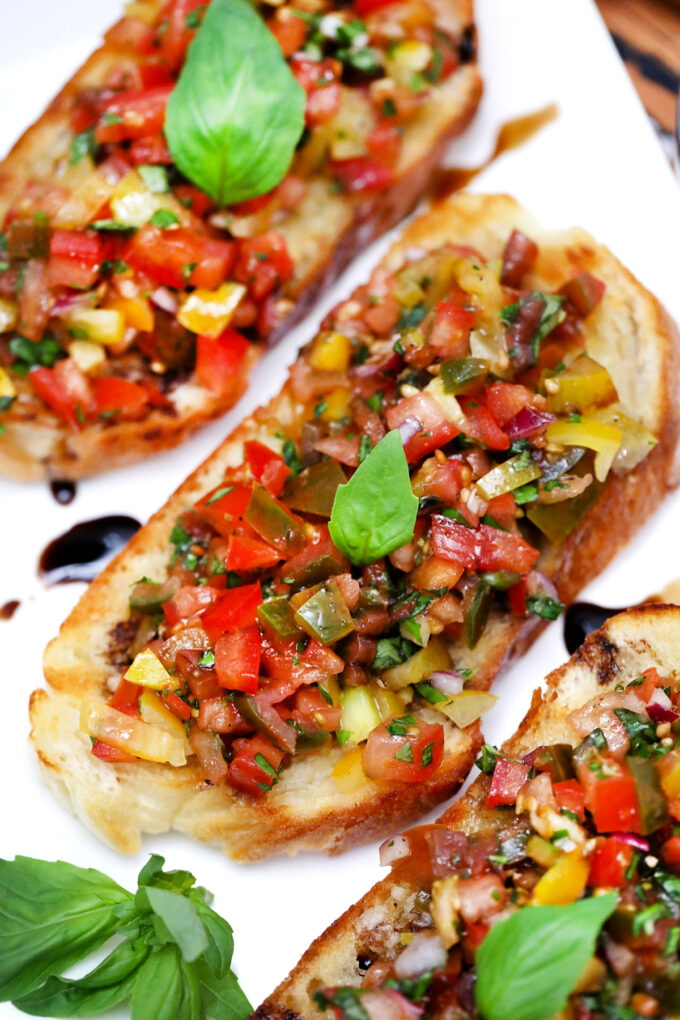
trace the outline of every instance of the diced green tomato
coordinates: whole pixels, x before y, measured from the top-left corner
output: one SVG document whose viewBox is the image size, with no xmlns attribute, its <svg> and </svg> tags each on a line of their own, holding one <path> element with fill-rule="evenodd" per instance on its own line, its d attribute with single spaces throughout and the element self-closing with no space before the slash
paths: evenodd
<svg viewBox="0 0 680 1020">
<path fill-rule="evenodd" d="M 287 561 L 281 572 L 282 579 L 291 586 L 291 591 L 311 586 L 335 575 L 346 572 L 349 568 L 349 563 L 331 542 L 330 537 L 326 536 L 319 541 L 308 546 L 305 550 L 295 557 Z"/>
<path fill-rule="evenodd" d="M 332 582 L 317 592 L 296 611 L 295 620 L 310 636 L 319 640 L 325 645 L 331 645 L 354 630 L 354 622 L 347 606 L 336 584 Z"/>
<path fill-rule="evenodd" d="M 306 535 L 302 522 L 289 513 L 287 509 L 260 484 L 253 486 L 253 492 L 245 514 L 245 520 L 263 539 L 280 551 L 289 554 L 299 552 L 304 544 Z"/>
<path fill-rule="evenodd" d="M 397 690 L 416 683 L 429 677 L 433 671 L 450 669 L 451 661 L 445 642 L 440 637 L 433 637 L 425 648 L 421 649 L 406 661 L 381 673 L 381 679 L 387 688 Z"/>
<path fill-rule="evenodd" d="M 296 751 L 312 750 L 318 748 L 329 740 L 330 734 L 324 730 L 308 728 L 295 721 L 295 727 L 297 735 Z"/>
<path fill-rule="evenodd" d="M 283 638 L 300 637 L 303 632 L 295 621 L 294 612 L 287 597 L 283 596 L 268 598 L 257 608 L 257 616 L 260 623 L 263 628 L 278 637 Z"/>
<path fill-rule="evenodd" d="M 526 852 L 527 856 L 546 869 L 552 866 L 561 855 L 561 851 L 555 846 L 538 835 L 533 834 L 527 842 Z"/>
<path fill-rule="evenodd" d="M 668 806 L 661 788 L 659 771 L 651 760 L 635 756 L 627 756 L 626 763 L 634 781 L 637 799 L 640 811 L 640 827 L 637 831 L 645 835 L 652 833 L 667 823 L 669 819 Z"/>
<path fill-rule="evenodd" d="M 475 647 L 479 640 L 488 620 L 493 604 L 493 589 L 485 580 L 480 580 L 475 587 L 470 587 L 466 592 L 463 602 L 465 640 L 467 647 L 471 649 Z"/>
<path fill-rule="evenodd" d="M 487 501 L 512 491 L 536 479 L 541 477 L 541 471 L 537 464 L 529 458 L 527 463 L 523 453 L 510 458 L 487 473 L 475 483 L 483 498 Z"/>
<path fill-rule="evenodd" d="M 171 598 L 177 589 L 177 581 L 167 581 L 162 584 L 142 580 L 133 586 L 129 601 L 130 611 L 150 614 L 158 612 L 163 604 Z"/>
<path fill-rule="evenodd" d="M 292 509 L 326 518 L 330 518 L 336 492 L 339 486 L 345 484 L 347 479 L 339 463 L 331 458 L 310 466 L 298 474 L 288 478 L 283 491 L 282 499 Z"/>
<path fill-rule="evenodd" d="M 376 704 L 366 686 L 345 688 L 340 698 L 340 704 L 342 712 L 340 724 L 340 731 L 349 734 L 346 743 L 354 745 L 366 739 L 370 733 L 380 724 L 381 718 Z"/>
<path fill-rule="evenodd" d="M 500 570 L 498 571 L 485 571 L 480 574 L 481 579 L 489 584 L 495 589 L 504 591 L 519 583 L 522 575 L 516 572 L 507 570 Z"/>
<path fill-rule="evenodd" d="M 527 517 L 551 542 L 558 543 L 564 541 L 579 524 L 596 501 L 601 491 L 602 485 L 594 480 L 578 497 L 552 504 L 533 503 L 526 510 Z"/>
<path fill-rule="evenodd" d="M 214 785 L 224 780 L 228 773 L 228 765 L 224 757 L 224 745 L 219 735 L 211 730 L 200 729 L 193 721 L 189 729 L 189 742 L 205 777 Z"/>
<path fill-rule="evenodd" d="M 442 380 L 445 392 L 451 394 L 464 393 L 480 384 L 489 371 L 489 362 L 484 359 L 469 357 L 447 359 L 441 363 L 439 376 Z"/>
<path fill-rule="evenodd" d="M 610 375 L 606 368 L 586 355 L 583 355 L 575 360 L 571 366 L 551 378 L 551 389 L 557 388 L 556 392 L 550 392 L 548 398 L 548 409 L 552 412 L 559 412 L 568 409 L 584 412 L 593 407 L 617 401 L 617 394 Z"/>
<path fill-rule="evenodd" d="M 237 694 L 234 698 L 234 703 L 241 714 L 257 731 L 283 750 L 292 753 L 296 746 L 296 731 L 279 714 L 275 707 L 267 702 L 262 697 L 245 694 Z"/>
</svg>

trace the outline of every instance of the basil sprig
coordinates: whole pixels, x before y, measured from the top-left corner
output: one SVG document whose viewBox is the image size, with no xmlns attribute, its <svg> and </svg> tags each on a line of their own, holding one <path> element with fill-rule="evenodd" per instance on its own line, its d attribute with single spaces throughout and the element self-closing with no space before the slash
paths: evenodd
<svg viewBox="0 0 680 1020">
<path fill-rule="evenodd" d="M 617 893 L 608 894 L 560 906 L 529 906 L 521 909 L 493 927 L 480 946 L 475 960 L 477 973 L 475 992 L 478 1009 L 485 1020 L 551 1020 L 564 1006 L 593 952 L 600 929 L 617 905 Z"/>
<path fill-rule="evenodd" d="M 361 464 L 346 485 L 341 485 L 336 492 L 329 524 L 330 535 L 337 548 L 355 565 L 367 564 L 384 556 L 408 542 L 413 536 L 418 509 L 418 499 L 413 493 L 401 436 L 396 429 L 380 441 Z"/>
<path fill-rule="evenodd" d="M 231 926 L 209 907 L 210 893 L 195 885 L 195 877 L 187 871 L 163 871 L 164 858 L 153 854 L 138 876 L 139 890 L 134 896 L 97 870 L 17 856 L 14 861 L 0 860 L 0 1001 L 12 1000 L 17 1008 L 32 1015 L 75 1018 L 95 1015 L 130 1000 L 132 1020 L 206 1020 L 240 1020 L 252 1010 L 231 969 L 233 938 Z M 124 938 L 100 964 L 80 979 L 67 979 L 57 976 L 99 948 L 114 934 Z"/>
<path fill-rule="evenodd" d="M 187 58 L 167 104 L 165 133 L 173 160 L 179 169 L 219 205 L 237 203 L 266 193 L 279 184 L 288 169 L 296 146 L 304 129 L 305 93 L 295 79 L 276 40 L 249 0 L 212 0 L 187 54 Z"/>
</svg>

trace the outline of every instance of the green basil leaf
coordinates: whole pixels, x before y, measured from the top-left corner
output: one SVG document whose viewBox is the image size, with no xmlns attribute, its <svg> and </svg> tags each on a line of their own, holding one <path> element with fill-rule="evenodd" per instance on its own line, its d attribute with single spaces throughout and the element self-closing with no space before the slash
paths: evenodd
<svg viewBox="0 0 680 1020">
<path fill-rule="evenodd" d="M 104 874 L 93 869 L 84 869 L 62 862 L 48 862 L 18 856 L 14 861 L 0 860 L 0 1001 L 14 999 L 32 992 L 54 974 L 60 973 L 102 945 L 115 931 L 121 922 L 114 908 L 120 904 L 132 905 L 132 896 Z"/>
<path fill-rule="evenodd" d="M 68 980 L 53 976 L 40 988 L 29 995 L 13 1001 L 17 1008 L 30 1015 L 71 1018 L 92 1016 L 112 1008 L 130 997 L 137 975 L 137 970 L 149 955 L 150 949 L 143 941 L 132 942 L 126 941 L 117 946 L 96 968 L 79 980 Z"/>
<path fill-rule="evenodd" d="M 194 900 L 197 912 L 207 933 L 209 941 L 208 947 L 202 955 L 201 960 L 206 962 L 215 975 L 219 976 L 228 971 L 231 964 L 233 953 L 233 931 L 228 922 L 219 915 L 205 903 Z"/>
<path fill-rule="evenodd" d="M 329 524 L 331 538 L 340 551 L 355 565 L 362 565 L 383 557 L 412 539 L 418 510 L 418 500 L 412 490 L 407 462 L 401 437 L 397 430 L 393 430 L 375 446 L 346 485 L 341 485 L 336 492 Z"/>
<path fill-rule="evenodd" d="M 208 949 L 208 937 L 202 922 L 197 913 L 194 903 L 180 894 L 153 886 L 149 886 L 139 892 L 148 899 L 150 907 L 164 925 L 171 938 L 178 946 L 186 962 L 192 962 Z"/>
<path fill-rule="evenodd" d="M 139 873 L 138 886 L 153 886 L 177 893 L 189 892 L 195 884 L 196 879 L 192 873 L 183 870 L 163 871 L 164 858 L 156 854 L 151 854 L 149 860 Z"/>
<path fill-rule="evenodd" d="M 178 1020 L 204 1020 L 205 1014 L 202 1008 L 201 988 L 194 965 L 180 958 L 178 964 L 182 981 L 182 994 L 177 1013 Z"/>
<path fill-rule="evenodd" d="M 252 1007 L 239 985 L 236 977 L 230 970 L 220 977 L 215 976 L 208 965 L 200 959 L 195 965 L 200 987 L 201 1001 L 206 1014 L 214 1020 L 241 1020 L 252 1013 Z"/>
<path fill-rule="evenodd" d="M 184 984 L 178 947 L 167 944 L 151 954 L 139 969 L 131 998 L 131 1020 L 177 1020 L 179 1007 L 183 997 Z"/>
<path fill-rule="evenodd" d="M 287 171 L 304 127 L 305 94 L 294 78 L 273 35 L 248 0 L 212 0 L 194 39 L 189 47 L 186 61 L 168 101 L 164 130 L 174 162 L 185 175 L 221 206 L 246 200 L 268 192 L 278 185 Z"/>
<path fill-rule="evenodd" d="M 485 1020 L 551 1020 L 563 1007 L 594 950 L 595 941 L 603 924 L 617 906 L 617 893 L 610 893 L 600 897 L 585 899 L 563 906 L 527 906 L 493 927 L 479 948 L 476 958 L 477 978 L 475 992 L 478 1009 Z"/>
</svg>

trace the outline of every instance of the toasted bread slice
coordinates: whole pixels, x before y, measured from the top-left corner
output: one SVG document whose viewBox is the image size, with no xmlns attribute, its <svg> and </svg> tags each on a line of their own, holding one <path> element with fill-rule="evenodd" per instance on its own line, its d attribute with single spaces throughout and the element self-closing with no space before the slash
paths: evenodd
<svg viewBox="0 0 680 1020">
<path fill-rule="evenodd" d="M 35 692 L 31 702 L 32 740 L 48 782 L 91 828 L 120 850 L 135 852 L 143 833 L 176 829 L 218 845 L 237 859 L 255 859 L 279 852 L 315 849 L 335 852 L 388 831 L 449 795 L 464 774 L 478 741 L 478 732 L 448 728 L 446 763 L 426 784 L 383 785 L 370 780 L 357 796 L 340 794 L 329 777 L 339 749 L 294 759 L 278 786 L 256 801 L 223 786 L 202 785 L 197 768 L 144 764 L 107 765 L 90 755 L 90 741 L 78 728 L 78 711 L 83 698 L 107 699 L 127 658 L 126 620 L 130 587 L 140 577 L 162 578 L 167 567 L 168 536 L 179 513 L 222 483 L 226 468 L 243 463 L 243 442 L 255 438 L 265 441 L 294 421 L 300 406 L 294 395 L 295 366 L 292 378 L 273 401 L 244 422 L 180 488 L 90 587 L 46 650 L 45 673 L 52 690 Z M 677 341 L 675 330 L 654 298 L 605 250 L 580 229 L 560 234 L 545 233 L 510 197 L 461 195 L 411 224 L 388 254 L 384 264 L 395 268 L 413 248 L 434 249 L 444 241 L 476 247 L 490 259 L 499 257 L 512 229 L 522 229 L 542 246 L 529 287 L 550 289 L 577 271 L 590 270 L 606 283 L 605 298 L 584 324 L 586 344 L 608 368 L 626 405 L 639 409 L 648 429 L 659 439 L 655 447 L 634 470 L 621 474 L 610 472 L 597 500 L 559 548 L 545 543 L 538 566 L 552 577 L 562 600 L 569 600 L 610 561 L 677 481 L 675 457 L 678 434 L 678 405 L 675 400 Z M 487 689 L 503 664 L 526 648 L 546 623 L 538 616 L 521 617 L 496 608 L 472 652 L 460 638 L 451 644 L 452 662 L 475 670 L 468 685 Z M 123 656 L 116 657 L 116 645 L 122 645 Z"/>
<path fill-rule="evenodd" d="M 680 607 L 652 603 L 624 612 L 608 620 L 602 628 L 590 634 L 569 661 L 548 675 L 544 690 L 535 690 L 530 709 L 513 736 L 502 745 L 501 752 L 511 758 L 520 758 L 538 746 L 569 742 L 575 747 L 582 739 L 570 724 L 570 713 L 599 694 L 607 693 L 653 666 L 675 686 L 680 680 L 680 659 L 677 652 L 680 633 Z M 393 930 L 403 930 L 404 913 L 414 905 L 404 889 L 395 888 L 394 878 L 388 877 L 379 882 L 312 944 L 290 975 L 254 1013 L 258 1020 L 311 1020 L 321 1014 L 310 996 L 319 987 L 360 986 L 364 972 L 357 963 L 358 958 L 392 958 L 401 946 Z M 487 776 L 480 775 L 463 797 L 450 807 L 439 821 L 451 829 L 471 835 L 488 828 L 489 818 L 495 813 L 484 807 L 489 787 Z"/>
<path fill-rule="evenodd" d="M 266 299 L 271 305 L 268 323 L 234 319 L 253 343 L 233 364 L 232 376 L 220 387 L 207 388 L 196 375 L 196 356 L 189 350 L 178 365 L 166 360 L 152 328 L 141 344 L 126 339 L 119 354 L 109 350 L 105 363 L 83 368 L 87 381 L 102 375 L 158 384 L 166 401 L 151 400 L 139 413 L 112 408 L 102 416 L 87 410 L 87 423 L 69 421 L 38 398 L 28 380 L 10 373 L 18 399 L 2 417 L 5 428 L 0 445 L 0 472 L 21 481 L 45 477 L 73 479 L 137 461 L 177 445 L 203 424 L 228 410 L 244 392 L 252 365 L 264 349 L 305 316 L 318 296 L 344 269 L 355 254 L 409 213 L 427 190 L 448 142 L 464 130 L 474 113 L 483 90 L 475 59 L 475 37 L 472 0 L 444 0 L 432 4 L 434 23 L 458 45 L 460 62 L 452 74 L 433 86 L 404 126 L 401 148 L 388 185 L 344 190 L 338 188 L 331 163 L 324 167 L 329 120 L 311 131 L 311 142 L 300 150 L 291 168 L 299 187 L 289 206 L 281 207 L 278 198 L 253 214 L 229 215 L 231 233 L 224 222 L 212 235 L 223 240 L 259 236 L 273 229 L 284 240 L 295 270 Z M 141 56 L 128 41 L 140 32 L 140 20 L 133 13 L 111 29 L 104 44 L 86 62 L 0 164 L 0 223 L 8 215 L 30 217 L 37 208 L 58 228 L 85 227 L 63 213 L 57 196 L 63 182 L 73 136 L 72 120 L 81 95 L 93 97 L 113 80 L 115 90 L 138 81 L 139 66 L 148 60 L 147 50 Z M 62 336 L 62 354 L 69 350 L 68 339 L 63 318 L 50 319 L 26 335 L 36 341 L 44 329 Z M 197 218 L 169 195 L 182 226 L 205 228 L 211 208 Z M 144 18 L 152 21 L 163 5 L 157 0 L 144 4 Z M 53 286 L 39 300 L 53 302 L 65 289 Z M 6 308 L 3 313 L 6 344 L 14 324 Z M 102 277 L 111 297 L 117 280 Z M 378 12 L 368 19 L 377 24 L 383 16 Z M 385 31 L 402 33 L 399 23 Z M 273 9 L 263 4 L 263 14 L 270 15 Z M 351 100 L 353 89 L 344 89 Z"/>
</svg>

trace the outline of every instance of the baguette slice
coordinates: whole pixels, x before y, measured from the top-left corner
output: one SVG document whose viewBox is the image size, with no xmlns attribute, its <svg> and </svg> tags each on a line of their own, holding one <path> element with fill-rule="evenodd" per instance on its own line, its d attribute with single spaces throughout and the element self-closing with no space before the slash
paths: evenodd
<svg viewBox="0 0 680 1020">
<path fill-rule="evenodd" d="M 136 852 L 143 834 L 175 829 L 219 846 L 233 858 L 254 860 L 276 853 L 310 849 L 338 852 L 353 844 L 386 833 L 448 796 L 466 773 L 479 738 L 476 730 L 448 729 L 445 765 L 423 786 L 413 782 L 396 787 L 369 781 L 357 795 L 340 794 L 331 776 L 340 748 L 297 758 L 282 774 L 281 782 L 258 801 L 224 787 L 201 784 L 197 768 L 144 764 L 107 765 L 91 756 L 89 739 L 78 730 L 79 707 L 83 698 L 106 699 L 121 674 L 110 643 L 124 633 L 130 585 L 143 576 L 159 579 L 166 568 L 169 532 L 181 510 L 222 483 L 226 467 L 242 463 L 244 440 L 268 438 L 292 421 L 297 406 L 290 381 L 278 397 L 247 420 L 191 476 L 88 589 L 45 652 L 45 673 L 52 690 L 34 692 L 31 702 L 32 741 L 48 783 L 89 827 L 121 851 Z M 537 241 L 542 251 L 530 277 L 530 287 L 553 289 L 575 272 L 588 269 L 607 284 L 603 303 L 584 321 L 588 347 L 607 366 L 626 405 L 638 409 L 647 428 L 659 439 L 655 447 L 637 467 L 626 474 L 610 473 L 596 502 L 561 546 L 544 545 L 538 567 L 552 577 L 562 601 L 568 601 L 609 562 L 677 481 L 675 458 L 678 433 L 678 405 L 675 401 L 677 334 L 655 299 L 602 247 L 581 230 L 552 234 L 544 231 L 509 197 L 462 194 L 411 224 L 385 258 L 385 265 L 395 269 L 414 248 L 435 249 L 445 241 L 475 247 L 492 259 L 500 256 L 511 230 L 519 228 Z M 450 647 L 454 664 L 475 669 L 470 685 L 486 690 L 502 666 L 529 645 L 546 624 L 539 616 L 519 617 L 496 609 L 473 652 L 459 639 Z"/>
<path fill-rule="evenodd" d="M 475 58 L 475 35 L 472 0 L 438 0 L 432 4 L 436 24 L 458 42 L 462 61 L 448 78 L 432 86 L 416 114 L 405 124 L 401 150 L 388 187 L 339 192 L 332 167 L 318 169 L 325 159 L 324 125 L 318 129 L 317 153 L 300 152 L 291 171 L 306 182 L 306 193 L 288 209 L 241 216 L 241 227 L 232 232 L 244 238 L 274 230 L 283 237 L 294 264 L 293 276 L 273 292 L 273 310 L 268 326 L 244 326 L 251 345 L 219 392 L 206 388 L 195 375 L 195 356 L 163 372 L 163 355 L 150 356 L 135 346 L 119 356 L 110 353 L 105 366 L 84 371 L 159 383 L 169 402 L 164 406 L 146 405 L 141 415 L 92 417 L 78 430 L 36 398 L 28 379 L 10 375 L 19 400 L 2 416 L 5 430 L 0 443 L 0 473 L 19 480 L 35 480 L 45 477 L 73 479 L 132 463 L 180 443 L 202 425 L 228 410 L 244 392 L 251 369 L 267 343 L 272 344 L 306 315 L 321 292 L 345 269 L 354 255 L 408 214 L 428 188 L 449 141 L 464 130 L 475 111 L 483 90 Z M 114 77 L 116 81 L 135 80 L 136 67 L 145 60 L 127 43 L 129 23 L 140 26 L 134 11 L 108 32 L 105 42 L 74 75 L 35 124 L 26 131 L 0 166 L 0 224 L 8 214 L 30 216 L 41 191 L 57 188 L 68 163 L 72 136 L 71 117 L 80 93 L 101 89 Z M 81 224 L 63 220 L 63 211 L 48 198 L 50 222 L 70 228 Z M 152 19 L 163 6 L 160 0 L 149 0 L 142 7 L 144 18 Z M 269 18 L 275 8 L 263 3 L 261 12 Z M 13 335 L 10 327 L 8 332 L 0 337 L 0 346 Z M 370 16 L 377 23 L 384 17 L 380 12 Z M 224 232 L 216 236 L 229 240 L 232 235 Z M 188 215 L 174 202 L 180 217 Z M 387 31 L 401 32 L 399 24 Z"/>
<path fill-rule="evenodd" d="M 677 651 L 680 638 L 680 608 L 659 603 L 628 610 L 608 620 L 603 627 L 589 635 L 569 661 L 549 674 L 544 690 L 535 690 L 530 708 L 514 735 L 503 744 L 501 752 L 511 758 L 520 758 L 538 746 L 567 742 L 575 746 L 582 740 L 570 723 L 569 714 L 599 694 L 612 692 L 622 680 L 625 684 L 652 666 L 675 687 L 680 681 L 680 658 Z M 403 930 L 405 896 L 394 895 L 395 881 L 388 875 L 315 940 L 286 980 L 266 999 L 253 1015 L 260 1020 L 311 1020 L 322 1015 L 310 997 L 317 988 L 359 986 L 364 972 L 358 968 L 357 957 L 393 958 L 399 951 L 398 940 L 393 936 L 390 949 L 384 949 L 395 929 Z M 469 835 L 485 831 L 494 812 L 484 807 L 489 787 L 489 778 L 480 774 L 468 791 L 444 813 L 438 822 Z"/>
</svg>

